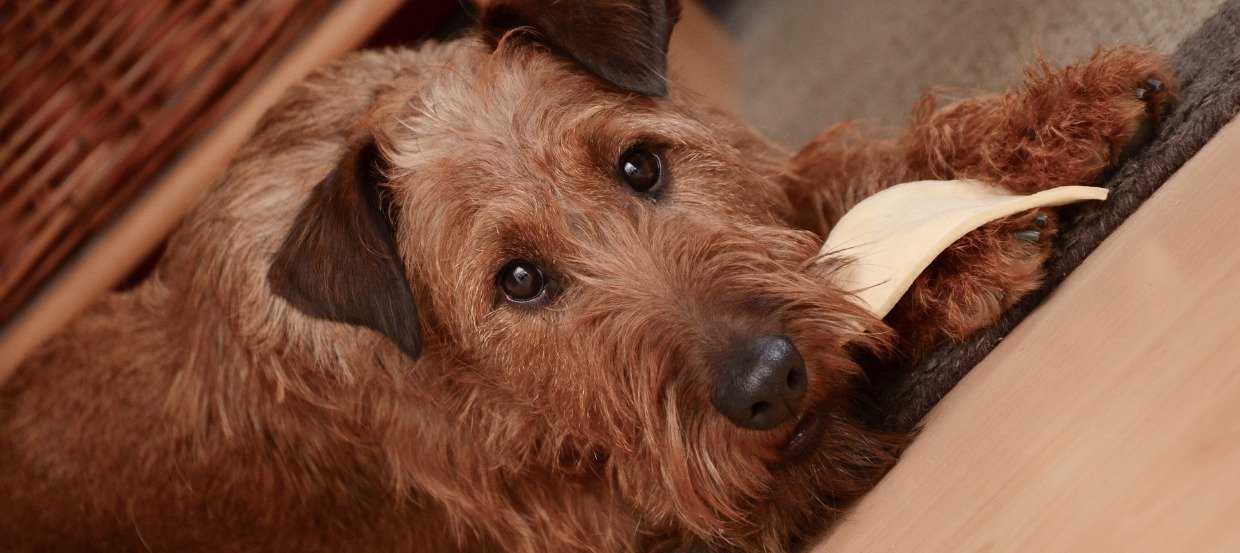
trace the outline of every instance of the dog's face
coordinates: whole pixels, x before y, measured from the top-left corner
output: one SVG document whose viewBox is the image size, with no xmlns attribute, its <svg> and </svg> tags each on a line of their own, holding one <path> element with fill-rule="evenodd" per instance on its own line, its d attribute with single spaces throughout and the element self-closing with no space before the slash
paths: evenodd
<svg viewBox="0 0 1240 553">
<path fill-rule="evenodd" d="M 850 345 L 873 346 L 875 323 L 830 284 L 829 264 L 815 264 L 820 238 L 787 227 L 788 201 L 775 179 L 781 154 L 735 124 L 663 92 L 663 55 L 676 11 L 674 3 L 636 2 L 617 13 L 622 28 L 640 29 L 641 41 L 614 37 L 607 53 L 590 52 L 570 36 L 580 24 L 520 3 L 506 3 L 485 14 L 491 33 L 461 40 L 409 90 L 397 90 L 375 104 L 334 169 L 312 192 L 271 266 L 271 288 L 306 315 L 374 329 L 406 354 L 411 385 L 433 387 L 441 409 L 478 454 L 514 472 L 540 470 L 616 496 L 648 532 L 763 548 L 783 547 L 788 534 L 807 527 L 837 498 L 854 495 L 887 465 L 886 451 L 849 421 L 842 408 L 857 368 L 848 355 Z M 633 67 L 654 68 L 650 74 L 633 76 Z"/>
</svg>

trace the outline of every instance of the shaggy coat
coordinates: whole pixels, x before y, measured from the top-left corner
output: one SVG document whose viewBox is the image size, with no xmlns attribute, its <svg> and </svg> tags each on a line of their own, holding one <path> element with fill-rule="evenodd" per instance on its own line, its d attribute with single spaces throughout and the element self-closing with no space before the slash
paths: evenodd
<svg viewBox="0 0 1240 553">
<path fill-rule="evenodd" d="M 923 178 L 982 178 L 1021 192 L 1095 181 L 1170 97 L 1161 57 L 1134 50 L 1111 50 L 1058 72 L 1034 67 L 1020 90 L 938 106 L 930 97 L 916 108 L 910 128 L 895 137 L 871 139 L 850 127 L 834 127 L 795 155 L 681 91 L 668 92 L 663 75 L 667 37 L 679 9 L 674 1 L 497 2 L 485 7 L 481 28 L 453 42 L 349 56 L 293 88 L 272 108 L 221 179 L 174 234 L 155 272 L 135 290 L 105 296 L 36 353 L 0 391 L 0 540 L 6 550 L 306 551 L 627 551 L 693 548 L 782 551 L 802 545 L 889 469 L 906 437 L 877 435 L 860 424 L 855 394 L 862 356 L 914 355 L 987 324 L 1038 281 L 1055 216 L 1027 214 L 986 227 L 961 241 L 923 277 L 888 321 L 878 321 L 832 284 L 831 272 L 848 258 L 816 259 L 823 235 L 848 207 L 886 185 Z M 776 333 L 796 344 L 808 381 L 795 416 L 769 429 L 742 429 L 711 406 L 720 371 L 746 337 Z M 616 162 L 638 147 L 661 160 L 658 189 L 638 191 L 623 184 Z M 537 266 L 545 283 L 536 301 L 512 301 L 499 284 L 513 259 Z"/>
</svg>

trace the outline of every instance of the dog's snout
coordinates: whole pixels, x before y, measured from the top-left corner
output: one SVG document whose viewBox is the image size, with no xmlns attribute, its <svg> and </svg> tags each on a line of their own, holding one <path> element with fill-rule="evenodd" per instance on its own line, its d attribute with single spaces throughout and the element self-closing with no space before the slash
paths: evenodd
<svg viewBox="0 0 1240 553">
<path fill-rule="evenodd" d="M 716 383 L 712 403 L 717 410 L 739 427 L 756 430 L 768 430 L 793 417 L 806 393 L 808 381 L 802 356 L 793 343 L 784 336 L 766 335 L 748 341 L 739 347 L 723 364 L 716 376 Z"/>
</svg>

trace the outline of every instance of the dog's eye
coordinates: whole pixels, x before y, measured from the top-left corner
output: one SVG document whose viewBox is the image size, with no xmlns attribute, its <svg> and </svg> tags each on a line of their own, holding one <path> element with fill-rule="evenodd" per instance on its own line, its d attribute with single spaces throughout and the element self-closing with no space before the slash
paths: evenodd
<svg viewBox="0 0 1240 553">
<path fill-rule="evenodd" d="M 508 263 L 500 272 L 498 279 L 499 285 L 508 299 L 515 302 L 529 302 L 538 298 L 544 293 L 546 283 L 543 273 L 536 265 L 524 260 L 517 260 Z"/>
<path fill-rule="evenodd" d="M 636 147 L 624 152 L 619 161 L 618 170 L 621 178 L 628 187 L 637 192 L 647 194 L 655 192 L 660 186 L 662 179 L 662 160 L 658 155 L 643 147 Z"/>
</svg>

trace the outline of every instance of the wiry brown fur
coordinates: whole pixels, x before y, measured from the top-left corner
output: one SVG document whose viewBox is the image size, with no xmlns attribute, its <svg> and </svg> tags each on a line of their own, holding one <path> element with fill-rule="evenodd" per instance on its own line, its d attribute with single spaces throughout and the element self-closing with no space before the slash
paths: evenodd
<svg viewBox="0 0 1240 553">
<path fill-rule="evenodd" d="M 903 438 L 873 434 L 855 421 L 851 387 L 860 372 L 849 351 L 923 346 L 982 326 L 1036 281 L 1045 246 L 1014 244 L 1009 221 L 972 235 L 918 284 L 896 317 L 897 334 L 849 301 L 829 280 L 837 260 L 813 264 L 823 233 L 851 204 L 892 183 L 923 178 L 981 177 L 1021 191 L 1092 182 L 1145 115 L 1131 88 L 1163 70 L 1161 57 L 1120 49 L 1059 72 L 1036 70 L 1022 90 L 935 107 L 930 99 L 917 108 L 912 127 L 895 139 L 874 141 L 834 128 L 794 157 L 735 121 L 678 96 L 659 98 L 616 92 L 544 48 L 466 38 L 445 45 L 354 55 L 298 85 L 270 112 L 222 180 L 176 233 L 155 273 L 136 290 L 107 296 L 26 362 L 0 394 L 0 539 L 13 549 L 622 551 L 675 549 L 692 543 L 778 552 L 805 541 L 839 510 L 870 488 L 892 463 Z M 273 294 L 266 277 L 272 258 L 310 191 L 360 135 L 373 136 L 387 160 L 400 254 L 421 317 L 421 351 L 415 361 L 375 331 L 307 316 Z M 826 411 L 827 437 L 809 459 L 785 464 L 779 457 L 792 423 L 762 433 L 733 426 L 709 406 L 710 385 L 717 354 L 734 335 L 786 333 L 802 352 L 810 381 L 806 408 Z M 557 275 L 558 297 L 543 309 L 520 308 L 500 301 L 493 276 L 508 259 L 540 260 Z M 666 194 L 653 201 L 624 190 L 610 171 L 615 158 L 636 141 L 660 144 L 672 177 Z"/>
</svg>

